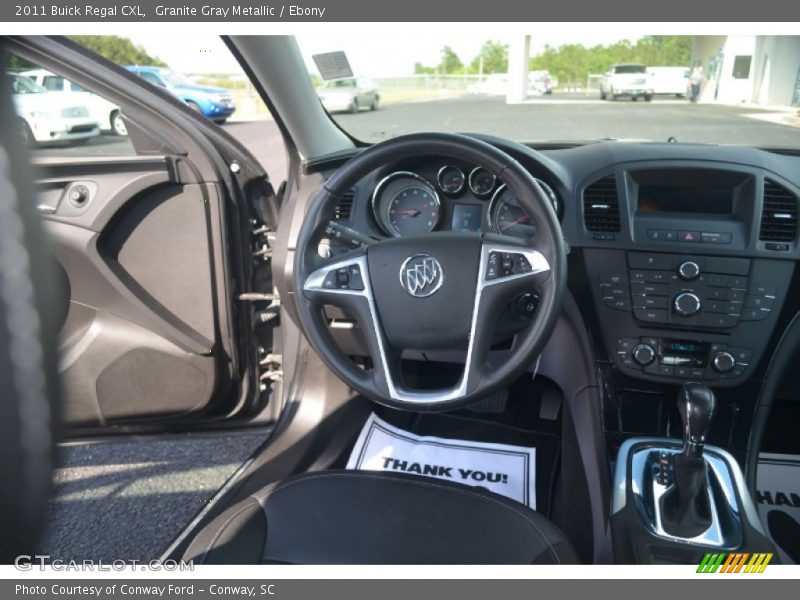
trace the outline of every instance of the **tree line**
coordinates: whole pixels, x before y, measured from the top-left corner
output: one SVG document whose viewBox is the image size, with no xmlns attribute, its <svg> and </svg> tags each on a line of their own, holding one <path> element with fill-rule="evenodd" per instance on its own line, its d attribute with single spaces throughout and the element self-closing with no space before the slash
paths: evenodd
<svg viewBox="0 0 800 600">
<path fill-rule="evenodd" d="M 563 84 L 584 84 L 590 74 L 604 73 L 611 65 L 619 63 L 640 63 L 649 66 L 690 66 L 692 51 L 692 36 L 674 36 L 645 36 L 634 43 L 628 40 L 622 40 L 612 44 L 587 47 L 579 43 L 562 45 L 557 47 L 547 45 L 543 51 L 530 59 L 530 70 L 547 70 Z M 508 46 L 499 42 L 490 40 L 483 44 L 477 56 L 465 64 L 453 49 L 447 45 L 442 48 L 440 62 L 435 66 L 425 66 L 418 62 L 415 66 L 415 74 L 471 74 L 506 73 L 508 68 Z"/>
<path fill-rule="evenodd" d="M 158 66 L 167 66 L 165 62 L 155 56 L 150 55 L 144 48 L 135 44 L 127 38 L 111 35 L 77 35 L 68 37 L 78 44 L 118 64 L 123 65 Z M 38 68 L 32 63 L 14 55 L 9 55 L 8 60 L 9 68 L 16 70 Z"/>
</svg>

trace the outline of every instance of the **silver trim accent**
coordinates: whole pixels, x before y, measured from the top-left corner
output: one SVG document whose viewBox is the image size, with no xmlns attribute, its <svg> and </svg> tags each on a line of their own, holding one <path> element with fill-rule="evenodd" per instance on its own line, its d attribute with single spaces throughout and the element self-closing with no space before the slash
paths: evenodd
<svg viewBox="0 0 800 600">
<path fill-rule="evenodd" d="M 410 256 L 403 262 L 399 271 L 399 278 L 401 285 L 406 292 L 413 297 L 422 298 L 429 297 L 439 290 L 443 284 L 444 280 L 444 272 L 438 260 L 434 257 L 428 254 L 415 254 Z M 421 257 L 424 261 L 431 260 L 430 269 L 432 278 L 429 282 L 425 272 L 427 266 L 425 262 L 415 268 L 414 272 L 417 276 L 413 281 L 407 267 L 408 262 Z M 421 265 L 423 270 L 421 283 L 418 277 Z M 426 285 L 435 283 L 430 290 L 425 290 Z M 416 293 L 419 291 L 425 291 L 425 293 Z"/>
<path fill-rule="evenodd" d="M 437 183 L 442 192 L 446 194 L 455 196 L 463 192 L 464 188 L 466 184 L 466 177 L 462 169 L 458 167 L 451 165 L 444 165 L 438 170 L 437 175 Z M 441 179 L 442 173 L 448 169 L 453 169 L 457 171 L 461 174 L 462 180 L 461 185 L 458 190 L 454 191 L 450 191 L 446 190 L 442 184 Z"/>
<path fill-rule="evenodd" d="M 487 223 L 489 228 L 496 233 L 502 234 L 493 218 L 497 203 L 500 201 L 500 197 L 507 188 L 507 184 L 502 184 L 493 194 L 487 210 Z M 554 211 L 558 216 L 559 208 L 558 198 L 551 186 L 539 178 L 533 178 L 544 190 L 549 199 Z"/>
<path fill-rule="evenodd" d="M 408 177 L 417 180 L 429 188 L 436 202 L 439 212 L 439 216 L 433 228 L 434 230 L 441 221 L 442 215 L 441 206 L 441 201 L 434 185 L 422 177 L 410 171 L 394 171 L 380 180 L 373 191 L 370 204 L 371 210 L 374 218 L 381 229 L 384 233 L 393 237 L 402 237 L 402 235 L 391 227 L 388 221 L 388 203 L 387 210 L 386 220 L 382 219 L 378 211 L 377 202 L 384 186 L 396 177 Z"/>
<path fill-rule="evenodd" d="M 696 262 L 689 260 L 682 262 L 678 269 L 678 273 L 681 278 L 686 281 L 693 281 L 701 274 L 701 270 L 699 266 Z M 683 268 L 689 265 L 693 265 L 696 269 L 696 275 L 690 277 L 683 274 Z"/>
<path fill-rule="evenodd" d="M 480 263 L 476 285 L 475 304 L 471 318 L 469 340 L 464 371 L 455 387 L 429 392 L 421 392 L 404 389 L 394 382 L 388 365 L 384 338 L 378 319 L 365 255 L 350 259 L 341 260 L 316 270 L 308 276 L 304 285 L 304 290 L 324 292 L 331 294 L 353 295 L 365 298 L 367 302 L 374 332 L 375 331 L 381 363 L 391 399 L 412 404 L 431 404 L 447 402 L 461 398 L 466 395 L 468 382 L 471 374 L 471 363 L 478 317 L 483 291 L 488 287 L 550 271 L 550 266 L 543 254 L 536 250 L 519 246 L 500 244 L 482 244 Z M 504 252 L 522 254 L 528 261 L 531 266 L 531 271 L 490 280 L 485 279 L 489 257 L 492 252 Z M 365 290 L 324 289 L 323 283 L 328 273 L 339 268 L 358 264 L 360 268 Z"/>
<path fill-rule="evenodd" d="M 688 544 L 699 544 L 724 547 L 741 541 L 741 522 L 738 531 L 724 532 L 718 517 L 719 512 L 712 495 L 709 496 L 712 506 L 712 526 L 705 532 L 697 537 L 688 539 L 672 536 L 663 531 L 658 500 L 668 488 L 657 483 L 653 476 L 649 482 L 653 489 L 655 522 L 646 514 L 643 496 L 646 475 L 645 464 L 650 452 L 666 451 L 672 454 L 681 454 L 681 442 L 664 438 L 641 437 L 628 439 L 620 447 L 615 466 L 611 513 L 616 514 L 625 509 L 628 483 L 628 460 L 635 445 L 644 444 L 631 458 L 631 489 L 636 498 L 635 505 L 645 526 L 656 536 Z M 725 450 L 716 446 L 708 445 L 703 449 L 710 476 L 715 478 L 721 489 L 728 509 L 740 519 L 744 519 L 761 534 L 766 535 L 751 497 L 746 487 L 741 469 L 735 459 Z"/>
<path fill-rule="evenodd" d="M 700 298 L 695 294 L 691 292 L 681 292 L 674 297 L 673 304 L 673 308 L 680 316 L 688 318 L 697 314 L 701 311 L 702 307 L 702 302 Z M 684 296 L 689 296 L 694 298 L 697 302 L 697 310 L 691 313 L 685 313 L 679 308 L 678 301 Z"/>
<path fill-rule="evenodd" d="M 485 168 L 481 166 L 476 166 L 470 173 L 468 177 L 468 186 L 471 192 L 478 197 L 482 198 L 486 197 L 491 194 L 492 190 L 488 190 L 490 191 L 484 193 L 480 193 L 475 190 L 472 181 L 474 175 L 479 171 L 484 171 L 490 175 L 493 179 L 492 189 L 496 186 L 497 177 Z"/>
</svg>

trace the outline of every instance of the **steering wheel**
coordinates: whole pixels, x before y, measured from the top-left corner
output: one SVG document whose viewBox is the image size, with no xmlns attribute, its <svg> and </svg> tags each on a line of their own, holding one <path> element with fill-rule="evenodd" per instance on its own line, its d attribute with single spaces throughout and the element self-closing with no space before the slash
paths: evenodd
<svg viewBox="0 0 800 600">
<path fill-rule="evenodd" d="M 297 239 L 294 263 L 294 286 L 298 317 L 308 340 L 332 371 L 352 388 L 371 399 L 394 408 L 418 411 L 449 410 L 470 404 L 510 384 L 537 358 L 556 324 L 566 280 L 566 249 L 558 219 L 547 196 L 528 172 L 508 154 L 478 139 L 455 134 L 425 133 L 398 137 L 367 148 L 336 171 L 312 200 Z M 318 242 L 338 200 L 357 182 L 375 170 L 398 161 L 423 155 L 453 158 L 481 165 L 507 186 L 535 228 L 535 238 L 529 242 L 494 234 L 442 231 L 378 241 L 361 250 L 325 260 L 319 256 Z M 464 370 L 455 386 L 432 391 L 407 388 L 401 378 L 401 355 L 404 350 L 430 351 L 467 347 Z M 517 335 L 511 350 L 501 365 L 486 364 L 496 325 L 503 308 L 527 293 L 538 301 L 529 325 Z M 330 333 L 322 309 L 325 304 L 338 307 L 355 319 L 365 338 L 373 369 L 360 368 L 339 348 Z"/>
</svg>

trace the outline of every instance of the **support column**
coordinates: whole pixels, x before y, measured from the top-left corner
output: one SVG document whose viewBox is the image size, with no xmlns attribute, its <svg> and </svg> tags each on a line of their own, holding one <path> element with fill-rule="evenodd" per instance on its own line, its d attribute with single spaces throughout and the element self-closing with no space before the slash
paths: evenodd
<svg viewBox="0 0 800 600">
<path fill-rule="evenodd" d="M 514 104 L 523 102 L 527 97 L 530 50 L 531 35 L 514 36 L 509 47 L 508 66 L 508 76 L 507 99 L 507 104 Z"/>
</svg>

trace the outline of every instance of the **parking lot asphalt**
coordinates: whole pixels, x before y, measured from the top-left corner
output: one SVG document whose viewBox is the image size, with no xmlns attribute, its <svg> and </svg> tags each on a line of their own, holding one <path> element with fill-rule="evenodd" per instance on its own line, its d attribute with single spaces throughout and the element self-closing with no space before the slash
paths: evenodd
<svg viewBox="0 0 800 600">
<path fill-rule="evenodd" d="M 543 97 L 530 100 L 523 104 L 507 105 L 502 98 L 469 97 L 421 103 L 399 104 L 383 107 L 378 111 L 335 115 L 336 120 L 357 138 L 369 141 L 416 131 L 433 130 L 437 131 L 487 133 L 522 141 L 584 141 L 608 138 L 666 141 L 670 137 L 686 142 L 753 145 L 760 146 L 800 146 L 800 128 L 760 121 L 744 115 L 765 112 L 757 109 L 709 104 L 693 104 L 684 99 L 658 97 L 649 103 L 624 99 L 613 102 L 577 95 L 569 97 Z"/>
<path fill-rule="evenodd" d="M 649 103 L 624 100 L 612 102 L 577 94 L 540 97 L 515 105 L 507 105 L 503 98 L 471 96 L 441 100 L 401 103 L 382 106 L 376 111 L 333 115 L 338 123 L 358 139 L 374 141 L 416 131 L 435 131 L 488 133 L 522 141 L 588 141 L 608 138 L 664 141 L 673 136 L 680 142 L 734 144 L 781 147 L 800 147 L 800 128 L 770 122 L 752 117 L 769 111 L 745 107 L 708 104 L 692 104 L 683 99 L 658 97 Z M 282 180 L 286 171 L 285 151 L 278 128 L 272 120 L 230 122 L 223 127 L 252 151 L 265 167 L 274 181 Z M 109 136 L 101 136 L 85 145 L 37 149 L 44 155 L 109 155 L 132 152 L 128 139 Z"/>
</svg>

